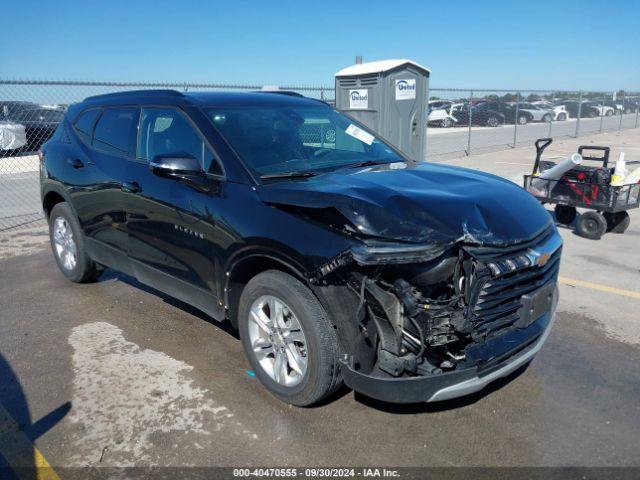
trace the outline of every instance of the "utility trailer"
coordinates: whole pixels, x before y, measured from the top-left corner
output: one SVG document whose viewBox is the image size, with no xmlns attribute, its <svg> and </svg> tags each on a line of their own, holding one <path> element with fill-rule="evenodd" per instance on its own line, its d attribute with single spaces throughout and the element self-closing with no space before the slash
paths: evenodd
<svg viewBox="0 0 640 480">
<path fill-rule="evenodd" d="M 577 207 L 588 210 L 579 216 L 576 223 L 576 232 L 581 236 L 592 239 L 600 239 L 605 232 L 624 233 L 629 226 L 630 220 L 627 210 L 640 207 L 640 184 L 614 186 L 610 184 L 613 168 L 608 167 L 610 148 L 601 146 L 580 146 L 578 152 L 584 160 L 596 162 L 602 165 L 579 165 L 566 172 L 560 179 L 543 179 L 538 174 L 555 166 L 555 162 L 541 159 L 542 153 L 552 142 L 552 138 L 542 138 L 535 141 L 536 157 L 532 173 L 524 176 L 524 189 L 545 204 L 555 204 L 555 215 L 558 222 L 567 225 L 571 225 L 577 216 Z M 627 164 L 636 164 L 640 162 L 627 162 Z"/>
</svg>

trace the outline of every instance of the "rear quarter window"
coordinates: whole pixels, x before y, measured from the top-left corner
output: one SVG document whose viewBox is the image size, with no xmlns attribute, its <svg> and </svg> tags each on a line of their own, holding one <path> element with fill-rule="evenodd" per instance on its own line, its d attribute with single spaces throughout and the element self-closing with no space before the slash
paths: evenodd
<svg viewBox="0 0 640 480">
<path fill-rule="evenodd" d="M 97 119 L 101 111 L 100 109 L 92 109 L 84 112 L 79 116 L 74 125 L 76 131 L 79 136 L 83 140 L 88 144 L 90 144 L 94 126 Z"/>
<path fill-rule="evenodd" d="M 92 145 L 97 149 L 113 154 L 129 156 L 133 155 L 138 114 L 138 108 L 109 108 L 104 110 L 97 123 L 94 132 Z"/>
</svg>

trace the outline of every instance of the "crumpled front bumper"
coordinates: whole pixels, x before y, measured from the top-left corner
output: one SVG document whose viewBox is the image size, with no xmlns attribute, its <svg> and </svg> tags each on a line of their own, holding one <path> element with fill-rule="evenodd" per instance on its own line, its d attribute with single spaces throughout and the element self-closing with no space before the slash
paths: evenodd
<svg viewBox="0 0 640 480">
<path fill-rule="evenodd" d="M 524 329 L 516 329 L 487 343 L 486 347 L 489 351 L 494 350 L 490 342 L 495 342 L 494 347 L 503 348 L 501 353 L 481 366 L 429 376 L 402 377 L 398 378 L 370 375 L 354 370 L 348 362 L 343 360 L 341 370 L 345 383 L 352 389 L 372 398 L 393 403 L 435 402 L 459 397 L 478 392 L 497 379 L 507 376 L 530 361 L 541 348 L 548 336 L 555 320 L 558 294 L 556 289 L 552 310 L 541 317 Z"/>
</svg>

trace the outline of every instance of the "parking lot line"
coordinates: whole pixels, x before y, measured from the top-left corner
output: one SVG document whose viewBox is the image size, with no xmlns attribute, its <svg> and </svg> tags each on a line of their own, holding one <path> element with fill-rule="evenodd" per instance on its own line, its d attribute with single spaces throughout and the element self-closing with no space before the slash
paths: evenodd
<svg viewBox="0 0 640 480">
<path fill-rule="evenodd" d="M 4 407 L 0 404 L 0 453 L 11 468 L 14 468 L 18 478 L 25 478 L 41 480 L 60 480 L 60 478 L 42 454 L 20 428 L 18 424 Z"/>
<path fill-rule="evenodd" d="M 559 278 L 560 282 L 570 286 L 584 287 L 589 289 L 611 293 L 632 298 L 640 299 L 640 292 L 622 289 L 605 285 L 584 281 L 561 276 Z"/>
</svg>

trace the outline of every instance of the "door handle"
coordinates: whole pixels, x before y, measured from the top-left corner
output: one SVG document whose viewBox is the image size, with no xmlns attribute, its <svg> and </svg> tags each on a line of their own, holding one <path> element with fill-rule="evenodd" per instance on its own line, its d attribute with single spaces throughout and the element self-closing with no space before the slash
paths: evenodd
<svg viewBox="0 0 640 480">
<path fill-rule="evenodd" d="M 73 159 L 69 158 L 65 161 L 75 169 L 79 169 L 84 167 L 84 163 L 81 160 L 77 159 Z"/>
<path fill-rule="evenodd" d="M 124 182 L 121 187 L 122 192 L 133 193 L 138 193 L 142 191 L 141 187 L 137 181 L 134 181 L 130 182 Z"/>
</svg>

